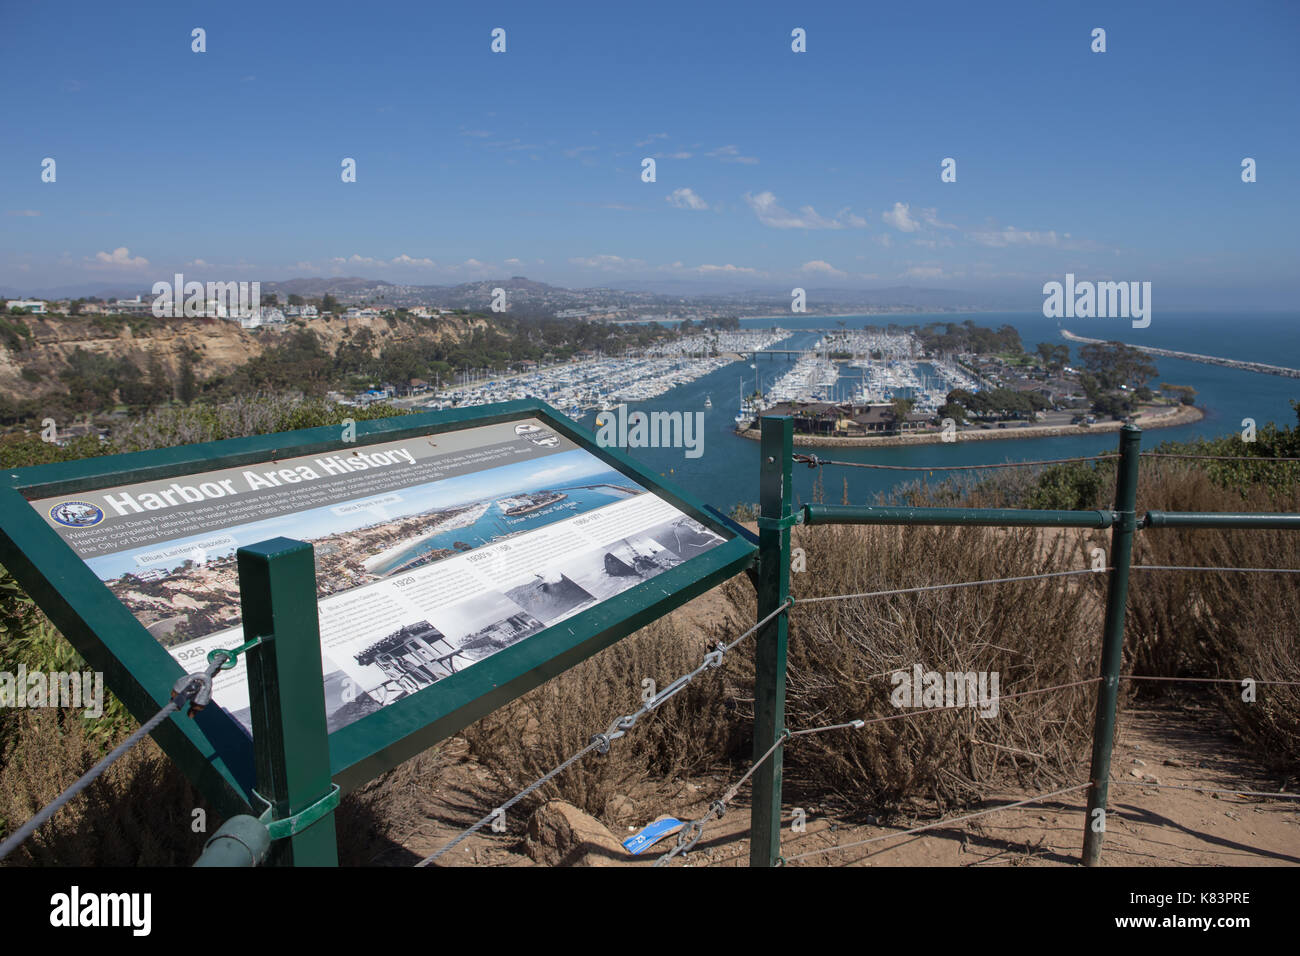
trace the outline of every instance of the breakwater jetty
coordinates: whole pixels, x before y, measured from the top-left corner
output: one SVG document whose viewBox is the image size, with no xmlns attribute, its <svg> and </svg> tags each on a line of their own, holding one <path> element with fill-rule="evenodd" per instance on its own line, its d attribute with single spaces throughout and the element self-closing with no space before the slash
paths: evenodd
<svg viewBox="0 0 1300 956">
<path fill-rule="evenodd" d="M 1300 378 L 1300 369 L 1296 369 L 1257 362 L 1237 360 L 1160 348 L 1150 346 L 1132 345 L 1130 347 L 1152 355 L 1186 360 L 1290 378 Z M 1089 338 L 1076 335 L 1066 330 L 1062 330 L 1063 337 L 1070 341 L 1088 344 L 1104 344 L 1107 340 Z"/>
</svg>

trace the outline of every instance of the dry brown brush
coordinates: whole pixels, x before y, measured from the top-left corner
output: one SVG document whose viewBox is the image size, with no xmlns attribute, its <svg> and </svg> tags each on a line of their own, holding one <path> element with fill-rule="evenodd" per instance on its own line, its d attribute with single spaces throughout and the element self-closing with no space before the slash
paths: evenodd
<svg viewBox="0 0 1300 956">
<path fill-rule="evenodd" d="M 1080 759 L 1090 737 L 1096 687 L 1091 684 L 1000 702 L 995 716 L 982 717 L 971 707 L 902 710 L 891 701 L 897 671 L 912 675 L 914 665 L 934 672 L 998 672 L 1001 696 L 1091 679 L 1097 675 L 1100 622 L 1098 591 L 1091 576 L 1074 577 L 795 605 L 790 622 L 786 726 L 795 730 L 859 719 L 892 718 L 866 727 L 798 738 L 785 748 L 785 777 L 790 798 L 827 802 L 851 813 L 878 810 L 918 796 L 956 805 L 982 799 L 995 786 L 1043 787 L 1087 778 Z M 796 599 L 1007 577 L 1087 567 L 1076 539 L 1063 534 L 1051 539 L 1024 529 L 839 527 L 804 529 L 795 542 L 806 550 L 807 572 L 791 575 Z M 753 590 L 733 582 L 730 594 L 742 606 Z"/>
<path fill-rule="evenodd" d="M 1300 652 L 1300 575 L 1287 573 L 1143 571 L 1133 571 L 1125 661 L 1135 674 L 1166 677 L 1250 678 L 1258 682 L 1255 701 L 1244 701 L 1242 686 L 1225 684 L 1196 687 L 1198 692 L 1211 694 L 1222 704 L 1236 731 L 1268 768 L 1293 773 L 1300 769 Z M 1134 564 L 1199 567 L 1300 569 L 1300 533 L 1278 530 L 1150 529 L 1140 533 L 1135 547 Z M 1300 513 L 1300 488 L 1251 486 L 1236 495 L 1215 484 L 1197 464 L 1165 462 L 1145 465 L 1139 493 L 1139 510 L 1272 512 Z M 1164 695 L 1175 687 L 1153 681 L 1141 685 L 1144 695 Z"/>
<path fill-rule="evenodd" d="M 664 688 L 676 678 L 696 668 L 710 647 L 711 635 L 665 617 L 470 726 L 464 733 L 473 755 L 512 793 L 523 788 L 585 746 L 594 733 L 605 731 L 615 718 L 639 710 L 643 693 Z M 708 671 L 639 722 L 604 755 L 591 754 L 538 791 L 523 807 L 525 811 L 546 799 L 559 797 L 613 824 L 643 822 L 644 810 L 633 813 L 635 803 L 675 791 L 683 778 L 724 764 L 737 749 L 740 735 L 728 670 Z"/>
</svg>

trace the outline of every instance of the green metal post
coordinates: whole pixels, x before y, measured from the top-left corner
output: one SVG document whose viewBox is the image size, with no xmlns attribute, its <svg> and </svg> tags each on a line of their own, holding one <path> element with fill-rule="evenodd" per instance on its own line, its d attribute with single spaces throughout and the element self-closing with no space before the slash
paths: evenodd
<svg viewBox="0 0 1300 956">
<path fill-rule="evenodd" d="M 194 866 L 200 868 L 239 867 L 255 867 L 265 859 L 272 843 L 267 827 L 256 818 L 247 814 L 235 816 L 225 822 L 207 842 L 203 851 Z"/>
<path fill-rule="evenodd" d="M 308 544 L 281 537 L 238 549 L 237 560 L 245 640 L 260 636 L 265 640 L 247 652 L 248 681 L 259 794 L 272 803 L 274 820 L 295 815 L 324 798 L 332 787 L 325 709 L 313 548 Z M 332 812 L 296 835 L 274 842 L 268 862 L 272 865 L 338 866 L 334 818 Z"/>
<path fill-rule="evenodd" d="M 1083 853 L 1083 864 L 1090 866 L 1098 865 L 1104 832 L 1110 768 L 1116 722 L 1119 680 L 1122 663 L 1124 627 L 1134 533 L 1136 528 L 1136 498 L 1139 466 L 1140 428 L 1128 425 L 1121 429 L 1115 500 L 1115 509 L 1118 519 L 1112 530 L 1111 556 L 1101 663 L 1101 682 L 1098 687 Z"/>
<path fill-rule="evenodd" d="M 788 599 L 789 589 L 791 532 L 788 527 L 762 527 L 764 523 L 792 517 L 792 418 L 772 416 L 761 419 L 760 466 L 760 517 L 759 546 L 757 602 L 757 620 L 768 616 Z M 769 751 L 785 731 L 785 711 L 788 614 L 780 614 L 758 632 L 755 653 L 755 700 L 754 757 L 756 761 Z M 775 867 L 780 853 L 783 751 L 779 749 L 754 773 L 752 794 L 750 866 L 755 867 Z"/>
</svg>

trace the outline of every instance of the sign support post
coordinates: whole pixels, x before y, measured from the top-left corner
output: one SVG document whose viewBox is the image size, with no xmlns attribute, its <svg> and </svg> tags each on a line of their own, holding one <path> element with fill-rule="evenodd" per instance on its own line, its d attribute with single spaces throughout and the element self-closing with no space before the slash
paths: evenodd
<svg viewBox="0 0 1300 956">
<path fill-rule="evenodd" d="M 761 419 L 759 553 L 757 599 L 757 616 L 760 621 L 782 606 L 789 597 L 792 499 L 792 418 L 771 416 Z M 754 760 L 761 759 L 785 733 L 785 711 L 788 614 L 782 612 L 760 630 L 756 636 L 755 667 Z M 783 751 L 779 748 L 754 772 L 752 793 L 750 865 L 754 867 L 775 867 L 780 855 Z"/>
<path fill-rule="evenodd" d="M 323 684 L 313 547 L 309 544 L 281 537 L 238 549 L 237 558 L 243 626 L 246 640 L 263 639 L 246 653 L 258 792 L 272 807 L 272 820 L 295 816 L 327 797 L 332 787 Z M 272 844 L 270 865 L 337 866 L 337 842 L 332 811 L 301 831 Z"/>
</svg>

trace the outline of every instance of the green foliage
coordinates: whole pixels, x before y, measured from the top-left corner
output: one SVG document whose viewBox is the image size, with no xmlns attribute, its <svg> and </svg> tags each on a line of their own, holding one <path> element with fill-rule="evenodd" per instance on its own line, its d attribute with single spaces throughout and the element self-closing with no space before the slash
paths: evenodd
<svg viewBox="0 0 1300 956">
<path fill-rule="evenodd" d="M 1159 387 L 1164 394 L 1179 401 L 1185 405 L 1194 405 L 1197 392 L 1192 386 L 1183 386 L 1162 382 Z"/>
<path fill-rule="evenodd" d="M 962 324 L 934 322 L 919 329 L 912 329 L 927 350 L 934 352 L 1020 355 L 1024 350 L 1019 334 L 1013 326 L 1004 325 L 995 330 L 978 326 L 971 320 L 965 320 Z M 897 325 L 891 325 L 889 329 L 898 329 Z"/>
<path fill-rule="evenodd" d="M 22 318 L 20 313 L 11 317 L 0 316 L 0 340 L 10 352 L 20 352 L 32 344 L 33 338 L 31 330 Z"/>
<path fill-rule="evenodd" d="M 1048 467 L 1039 475 L 1036 484 L 1029 493 L 1024 507 L 1033 509 L 1060 510 L 1088 510 L 1102 506 L 1103 491 L 1109 486 L 1109 477 L 1093 463 L 1069 463 Z"/>
<path fill-rule="evenodd" d="M 947 403 L 963 406 L 976 418 L 1005 417 L 1030 417 L 1034 412 L 1052 407 L 1050 401 L 1037 392 L 1028 391 L 1024 392 L 1006 388 L 995 388 L 974 393 L 961 389 L 955 389 L 948 394 Z"/>
<path fill-rule="evenodd" d="M 963 424 L 966 420 L 966 411 L 963 406 L 954 402 L 948 402 L 938 408 L 937 414 L 940 419 L 951 418 L 958 424 Z"/>
<path fill-rule="evenodd" d="M 1293 400 L 1290 404 L 1297 417 L 1297 426 L 1280 426 L 1270 422 L 1257 429 L 1254 442 L 1245 441 L 1240 433 L 1235 433 L 1215 439 L 1199 439 L 1183 443 L 1166 442 L 1156 447 L 1158 453 L 1216 456 L 1226 458 L 1300 458 L 1300 401 Z M 1300 486 L 1300 462 L 1209 460 L 1196 463 L 1216 485 L 1245 497 L 1254 486 L 1281 492 Z"/>
<path fill-rule="evenodd" d="M 1096 379 L 1101 390 L 1113 391 L 1123 384 L 1133 388 L 1143 385 L 1159 373 L 1155 365 L 1142 351 L 1117 342 L 1084 345 L 1080 350 L 1080 358 L 1084 366 Z"/>
<path fill-rule="evenodd" d="M 1070 362 L 1070 350 L 1068 345 L 1061 345 L 1049 343 L 1038 343 L 1037 351 L 1044 365 L 1052 372 L 1058 372 Z"/>
</svg>

